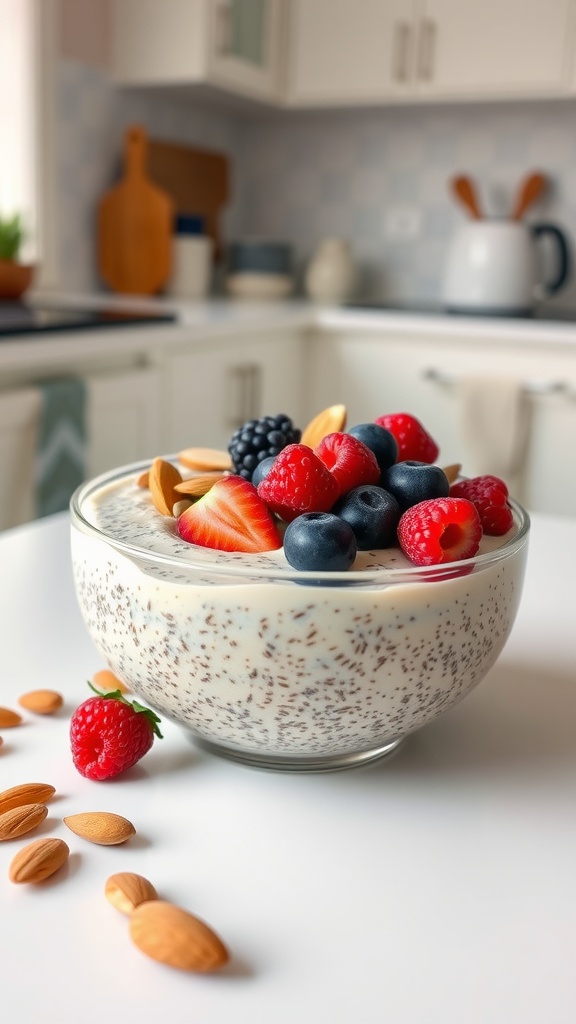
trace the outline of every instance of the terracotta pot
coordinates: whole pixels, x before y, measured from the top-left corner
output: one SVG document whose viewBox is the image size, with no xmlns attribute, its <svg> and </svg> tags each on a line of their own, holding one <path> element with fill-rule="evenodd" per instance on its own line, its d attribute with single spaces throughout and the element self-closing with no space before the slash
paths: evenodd
<svg viewBox="0 0 576 1024">
<path fill-rule="evenodd" d="M 0 259 L 0 300 L 18 300 L 31 285 L 34 273 L 34 265 L 26 265 L 13 261 Z"/>
</svg>

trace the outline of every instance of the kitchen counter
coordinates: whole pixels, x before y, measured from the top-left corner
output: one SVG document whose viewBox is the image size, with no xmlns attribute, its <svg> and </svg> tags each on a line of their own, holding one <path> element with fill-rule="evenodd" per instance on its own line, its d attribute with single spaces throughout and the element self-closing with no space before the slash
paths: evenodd
<svg viewBox="0 0 576 1024">
<path fill-rule="evenodd" d="M 575 1004 L 576 892 L 576 644 L 573 603 L 565 599 L 566 581 L 576 578 L 576 520 L 534 515 L 525 591 L 511 639 L 486 680 L 460 705 L 410 739 L 393 760 L 345 772 L 297 777 L 241 767 L 201 752 L 171 722 L 163 722 L 164 736 L 140 764 L 112 783 L 90 783 L 75 772 L 68 748 L 68 720 L 73 708 L 90 694 L 85 682 L 101 665 L 81 620 L 74 596 L 69 560 L 67 515 L 62 514 L 1 535 L 2 705 L 16 707 L 19 694 L 40 686 L 62 691 L 66 706 L 52 719 L 26 714 L 24 726 L 3 732 L 0 765 L 1 789 L 29 781 L 50 782 L 58 792 L 37 835 L 63 837 L 72 850 L 68 866 L 40 887 L 15 886 L 7 880 L 8 865 L 17 850 L 36 835 L 0 843 L 3 948 L 0 970 L 3 1016 L 7 1022 L 41 1020 L 46 1024 L 102 1024 L 103 1015 L 125 1022 L 181 1021 L 188 1013 L 201 1024 L 292 1024 L 296 1019 L 334 1024 L 386 1020 L 399 1024 L 441 1020 L 447 1024 L 573 1024 Z M 131 944 L 126 919 L 107 903 L 102 889 L 110 873 L 136 870 L 151 880 L 160 894 L 206 919 L 229 945 L 233 958 L 221 976 L 189 976 L 150 961 Z M 128 816 L 138 834 L 122 847 L 99 847 L 77 838 L 62 822 L 64 814 L 104 809 Z"/>
</svg>

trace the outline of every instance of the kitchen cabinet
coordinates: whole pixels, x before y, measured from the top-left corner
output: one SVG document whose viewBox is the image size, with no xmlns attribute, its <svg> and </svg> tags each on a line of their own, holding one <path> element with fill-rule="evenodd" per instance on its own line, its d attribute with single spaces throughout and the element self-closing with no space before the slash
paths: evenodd
<svg viewBox="0 0 576 1024">
<path fill-rule="evenodd" d="M 348 425 L 373 419 L 387 412 L 409 411 L 421 420 L 440 445 L 440 464 L 462 463 L 464 472 L 474 473 L 461 440 L 459 382 L 462 377 L 504 377 L 519 381 L 526 390 L 529 407 L 530 430 L 520 492 L 515 495 L 531 510 L 576 516 L 576 475 L 567 465 L 564 453 L 576 450 L 576 350 L 548 344 L 521 346 L 498 340 L 454 336 L 442 341 L 436 336 L 396 336 L 392 333 L 343 332 L 318 332 L 311 352 L 308 370 L 308 402 L 317 409 L 340 401 L 348 407 Z"/>
<path fill-rule="evenodd" d="M 231 93 L 265 101 L 280 100 L 283 20 L 284 6 L 280 0 L 149 0 L 112 0 L 111 8 L 113 76 L 121 85 L 172 86 L 208 85 Z"/>
<path fill-rule="evenodd" d="M 194 346 L 167 355 L 164 364 L 165 415 L 163 419 L 163 451 L 172 452 L 198 445 L 225 449 L 235 428 L 249 419 L 284 412 L 292 417 L 296 425 L 304 426 L 303 385 L 304 373 L 303 340 L 298 331 L 279 329 L 272 332 L 251 333 L 248 339 L 239 337 L 199 340 Z"/>
<path fill-rule="evenodd" d="M 576 11 L 571 0 L 391 0 L 292 0 L 291 6 L 288 101 L 292 106 L 345 105 L 403 99 L 475 98 L 553 95 L 567 94 L 571 86 Z"/>
<path fill-rule="evenodd" d="M 160 403 L 159 373 L 153 366 L 82 375 L 86 386 L 86 431 L 88 440 L 86 458 L 86 478 L 91 477 L 121 464 L 154 456 L 158 451 Z M 0 530 L 31 520 L 36 516 L 35 487 L 36 448 L 42 401 L 40 386 L 33 383 L 0 391 Z"/>
</svg>

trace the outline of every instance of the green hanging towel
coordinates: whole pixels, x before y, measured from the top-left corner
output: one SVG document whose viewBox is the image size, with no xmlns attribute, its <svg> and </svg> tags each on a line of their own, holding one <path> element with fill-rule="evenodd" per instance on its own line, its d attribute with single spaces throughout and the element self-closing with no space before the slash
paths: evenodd
<svg viewBox="0 0 576 1024">
<path fill-rule="evenodd" d="M 86 389 L 84 381 L 77 377 L 46 379 L 38 385 L 42 395 L 42 406 L 39 419 L 37 457 L 36 492 L 36 511 L 39 518 L 67 509 L 72 493 L 85 478 L 87 450 L 86 423 Z"/>
</svg>

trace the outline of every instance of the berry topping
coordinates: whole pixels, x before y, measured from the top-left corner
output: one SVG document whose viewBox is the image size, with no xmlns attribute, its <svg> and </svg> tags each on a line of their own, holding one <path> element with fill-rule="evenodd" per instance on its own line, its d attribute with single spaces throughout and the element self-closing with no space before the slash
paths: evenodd
<svg viewBox="0 0 576 1024">
<path fill-rule="evenodd" d="M 328 513 L 307 513 L 297 517 L 287 526 L 284 538 L 284 552 L 287 560 L 292 567 L 304 571 L 345 571 L 350 568 L 356 555 L 357 547 L 353 531 L 349 525 L 335 515 Z"/>
<path fill-rule="evenodd" d="M 450 489 L 450 496 L 464 498 L 473 502 L 479 513 L 484 533 L 489 535 L 498 536 L 506 534 L 513 524 L 513 517 L 511 509 L 508 503 L 508 488 L 504 481 L 494 475 L 483 475 L 454 483 Z"/>
<path fill-rule="evenodd" d="M 244 552 L 255 553 L 273 550 L 281 547 L 282 542 L 272 516 L 252 483 L 238 476 L 231 475 L 216 482 L 208 492 L 180 515 L 177 525 L 179 535 L 186 541 L 206 547 L 231 552 Z"/>
<path fill-rule="evenodd" d="M 273 416 L 265 416 L 258 419 L 249 420 L 236 429 L 230 440 L 228 450 L 232 459 L 233 471 L 247 480 L 251 480 L 254 471 L 259 462 L 268 457 L 278 455 L 283 448 L 290 444 L 300 442 L 301 431 L 294 427 L 292 420 L 284 414 Z"/>
<path fill-rule="evenodd" d="M 136 764 L 151 748 L 155 735 L 162 737 L 157 724 L 161 721 L 154 712 L 136 702 L 128 702 L 119 689 L 105 694 L 92 688 L 97 695 L 87 699 L 73 713 L 70 724 L 70 737 L 73 762 L 80 774 L 89 779 L 99 781 L 112 778 Z"/>
<path fill-rule="evenodd" d="M 375 454 L 381 473 L 383 473 L 398 460 L 398 444 L 393 434 L 384 427 L 374 423 L 361 423 L 349 428 L 348 433 L 360 440 Z"/>
<path fill-rule="evenodd" d="M 444 472 L 440 467 L 423 462 L 408 460 L 392 465 L 382 476 L 382 486 L 394 495 L 402 511 L 424 500 L 448 496 L 450 488 L 448 480 Z"/>
<path fill-rule="evenodd" d="M 339 496 L 339 489 L 336 479 L 314 452 L 307 446 L 300 444 L 294 444 L 286 447 L 277 457 L 265 479 L 258 484 L 257 493 L 271 510 L 288 523 L 304 512 L 328 512 Z"/>
<path fill-rule="evenodd" d="M 333 512 L 352 527 L 359 550 L 368 550 L 395 546 L 397 542 L 396 532 L 401 513 L 398 503 L 395 497 L 380 487 L 373 485 L 366 485 L 352 489 L 338 501 L 334 507 Z"/>
<path fill-rule="evenodd" d="M 407 413 L 396 413 L 381 416 L 376 419 L 375 423 L 390 431 L 396 439 L 398 446 L 398 452 L 397 461 L 414 460 L 432 464 L 439 456 L 439 447 L 417 418 Z"/>
<path fill-rule="evenodd" d="M 349 434 L 341 432 L 335 432 L 326 436 L 315 449 L 315 453 L 330 471 L 338 484 L 338 494 L 342 495 L 353 488 L 365 484 L 373 484 L 378 482 L 380 478 L 380 469 L 375 455 L 363 442 Z"/>
<path fill-rule="evenodd" d="M 398 540 L 403 551 L 414 564 L 421 566 L 441 564 L 473 557 L 477 553 L 482 535 L 482 527 L 479 514 L 472 502 L 462 498 L 447 497 L 422 501 L 408 509 L 401 517 L 398 527 Z"/>
</svg>

